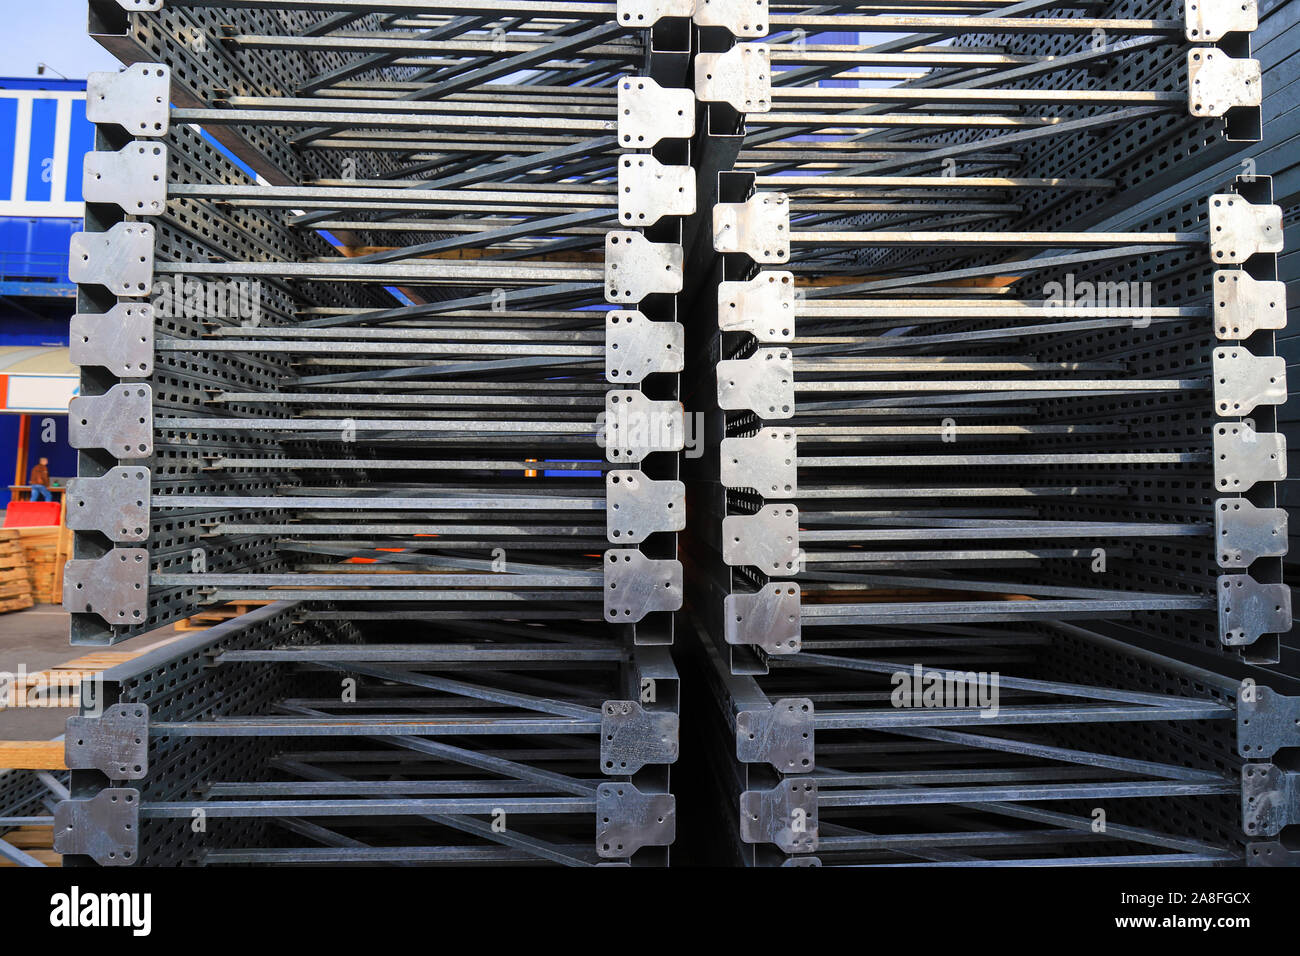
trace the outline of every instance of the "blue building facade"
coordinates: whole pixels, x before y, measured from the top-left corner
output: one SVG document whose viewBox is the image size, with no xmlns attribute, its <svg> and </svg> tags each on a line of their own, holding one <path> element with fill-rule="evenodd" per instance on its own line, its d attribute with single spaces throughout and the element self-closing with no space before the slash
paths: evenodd
<svg viewBox="0 0 1300 956">
<path fill-rule="evenodd" d="M 69 319 L 75 309 L 76 288 L 66 273 L 69 236 L 82 228 L 82 167 L 84 154 L 94 146 L 94 127 L 85 118 L 85 82 L 76 80 L 0 78 L 0 476 L 8 484 L 24 484 L 27 470 L 38 457 L 49 457 L 51 475 L 66 477 L 75 474 L 75 453 L 67 445 L 66 403 L 76 389 L 76 372 L 67 357 Z"/>
</svg>

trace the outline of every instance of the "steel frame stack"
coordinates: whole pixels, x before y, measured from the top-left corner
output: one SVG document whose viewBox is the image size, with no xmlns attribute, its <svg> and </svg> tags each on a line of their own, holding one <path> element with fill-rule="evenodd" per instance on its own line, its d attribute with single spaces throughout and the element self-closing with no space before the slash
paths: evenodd
<svg viewBox="0 0 1300 956">
<path fill-rule="evenodd" d="M 1274 489 L 1285 476 L 1285 442 L 1274 421 L 1287 384 L 1272 332 L 1285 324 L 1285 287 L 1276 279 L 1283 223 L 1267 177 L 1255 173 L 1193 196 L 1173 190 L 1261 135 L 1261 66 L 1249 56 L 1254 6 L 1178 4 L 974 3 L 809 7 L 773 4 L 766 30 L 701 48 L 693 76 L 699 100 L 738 113 L 712 211 L 717 301 L 696 304 L 716 317 L 693 347 L 717 373 L 686 400 L 711 407 L 717 452 L 692 473 L 687 596 L 717 706 L 710 752 L 716 799 L 730 814 L 733 858 L 751 865 L 993 866 L 1295 863 L 1276 836 L 1297 819 L 1293 772 L 1277 753 L 1297 744 L 1294 652 L 1280 640 L 1291 627 L 1290 593 L 1280 576 L 1288 529 Z"/>
<path fill-rule="evenodd" d="M 91 0 L 91 31 L 130 67 L 90 78 L 88 104 L 99 138 L 86 166 L 87 228 L 72 244 L 79 299 L 72 349 L 84 372 L 69 431 L 82 459 L 68 502 L 76 549 L 65 578 L 75 644 L 111 644 L 223 600 L 274 602 L 106 674 L 105 711 L 69 723 L 70 798 L 56 809 L 57 845 L 74 864 L 664 864 L 676 832 L 669 768 L 679 757 L 678 658 L 702 707 L 685 713 L 720 851 L 734 864 L 907 866 L 1296 865 L 1286 828 L 1300 824 L 1300 667 L 1283 580 L 1286 368 L 1274 335 L 1286 326 L 1283 214 L 1272 193 L 1293 122 L 1268 85 L 1286 58 L 1286 3 L 907 0 L 822 5 L 756 0 L 487 0 L 475 4 L 364 0 Z M 1257 29 L 1274 45 L 1262 62 L 1250 50 Z"/>
<path fill-rule="evenodd" d="M 694 128 L 694 96 L 681 86 L 690 23 L 668 4 L 575 2 L 389 3 L 94 1 L 91 31 L 129 67 L 89 78 L 89 116 L 97 125 L 97 151 L 86 160 L 87 229 L 73 240 L 73 278 L 80 283 L 73 351 L 84 377 L 70 417 L 81 468 L 68 497 L 76 550 L 64 586 L 76 644 L 112 644 L 219 601 L 269 601 L 269 606 L 108 673 L 103 714 L 78 718 L 67 745 L 73 795 L 57 811 L 58 848 L 74 863 L 666 863 L 676 824 L 668 771 L 678 754 L 677 676 L 669 651 L 682 588 L 675 537 L 685 518 L 677 461 L 687 435 L 677 392 L 683 352 L 673 294 L 682 286 L 681 220 L 694 211 L 694 182 L 680 157 Z"/>
</svg>

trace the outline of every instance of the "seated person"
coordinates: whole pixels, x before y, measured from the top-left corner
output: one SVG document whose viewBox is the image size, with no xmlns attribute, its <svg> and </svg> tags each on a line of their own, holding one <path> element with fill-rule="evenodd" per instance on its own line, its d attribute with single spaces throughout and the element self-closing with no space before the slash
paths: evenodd
<svg viewBox="0 0 1300 956">
<path fill-rule="evenodd" d="M 31 470 L 29 481 L 31 488 L 31 501 L 52 501 L 53 497 L 50 488 L 50 478 L 48 470 L 48 459 L 43 456 Z"/>
</svg>

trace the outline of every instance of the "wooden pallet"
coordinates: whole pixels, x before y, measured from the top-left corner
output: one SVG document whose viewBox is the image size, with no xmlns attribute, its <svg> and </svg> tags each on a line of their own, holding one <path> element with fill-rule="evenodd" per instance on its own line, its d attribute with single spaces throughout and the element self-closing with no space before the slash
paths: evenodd
<svg viewBox="0 0 1300 956">
<path fill-rule="evenodd" d="M 209 608 L 177 622 L 174 626 L 177 631 L 188 632 L 204 630 L 217 624 L 243 615 L 255 609 L 273 602 L 248 600 L 230 602 Z"/>
<path fill-rule="evenodd" d="M 40 770 L 66 770 L 65 757 L 65 745 L 63 740 L 0 740 L 0 767 L 7 769 Z"/>
<path fill-rule="evenodd" d="M 0 529 L 0 613 L 6 613 L 32 607 L 35 602 L 28 564 L 22 538 L 17 529 Z"/>
<path fill-rule="evenodd" d="M 62 599 L 62 581 L 64 565 L 71 553 L 72 530 L 60 525 L 50 525 L 1 529 L 5 534 L 14 536 L 22 549 L 31 596 L 34 600 L 49 603 L 60 603 Z M 0 589 L 0 600 L 4 600 L 3 591 Z"/>
<path fill-rule="evenodd" d="M 53 850 L 53 826 L 22 826 L 6 833 L 1 839 L 47 866 L 56 867 L 61 866 L 62 856 Z M 0 868 L 19 866 L 15 862 L 0 855 Z"/>
<path fill-rule="evenodd" d="M 48 707 L 40 692 L 58 688 L 66 693 L 61 694 L 65 706 L 79 706 L 78 693 L 83 680 L 90 679 L 118 665 L 137 658 L 150 651 L 178 639 L 179 635 L 172 635 L 147 646 L 127 651 L 96 651 L 40 671 L 25 675 L 24 683 L 10 691 L 10 707 Z M 16 766 L 4 762 L 5 747 L 11 742 L 0 740 L 0 769 Z"/>
<path fill-rule="evenodd" d="M 49 692 L 56 691 L 64 706 L 79 706 L 79 691 L 82 681 L 96 676 L 104 671 L 138 657 L 144 651 L 98 651 L 63 663 L 47 669 L 25 675 L 22 694 L 11 694 L 13 707 L 32 707 L 51 706 L 45 702 Z"/>
</svg>

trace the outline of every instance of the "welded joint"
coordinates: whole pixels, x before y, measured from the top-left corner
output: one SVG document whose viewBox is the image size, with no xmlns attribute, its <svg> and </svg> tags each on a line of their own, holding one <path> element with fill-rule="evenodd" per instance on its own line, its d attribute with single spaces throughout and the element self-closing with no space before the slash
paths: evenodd
<svg viewBox="0 0 1300 956">
<path fill-rule="evenodd" d="M 766 36 L 769 28 L 769 0 L 695 0 L 694 23 L 701 27 L 722 27 L 738 38 L 750 38 Z"/>
<path fill-rule="evenodd" d="M 1276 836 L 1283 828 L 1300 822 L 1300 771 L 1282 768 L 1270 763 L 1247 763 L 1242 768 L 1242 810 L 1243 828 L 1249 836 Z"/>
<path fill-rule="evenodd" d="M 1281 207 L 1275 204 L 1252 204 L 1235 194 L 1215 194 L 1210 197 L 1209 216 L 1211 253 L 1215 263 L 1242 263 L 1257 254 L 1274 254 L 1282 251 L 1284 242 Z"/>
<path fill-rule="evenodd" d="M 1218 620 L 1221 643 L 1228 646 L 1245 646 L 1253 644 L 1264 634 L 1283 634 L 1289 632 L 1292 623 L 1290 588 L 1282 583 L 1260 583 L 1248 574 L 1220 575 L 1218 579 Z"/>
<path fill-rule="evenodd" d="M 605 343 L 607 381 L 617 384 L 635 384 L 652 374 L 681 372 L 684 367 L 684 326 L 673 321 L 653 322 L 637 310 L 612 310 L 607 313 Z"/>
<path fill-rule="evenodd" d="M 759 264 L 786 263 L 790 255 L 790 203 L 786 194 L 774 192 L 757 193 L 742 203 L 719 203 L 714 206 L 713 215 L 714 247 L 716 252 L 745 254 Z"/>
<path fill-rule="evenodd" d="M 147 618 L 148 578 L 149 565 L 147 549 L 125 548 L 111 550 L 96 559 L 72 559 L 65 565 L 63 581 L 63 607 L 70 613 L 94 613 L 110 625 L 127 626 L 142 624 Z"/>
<path fill-rule="evenodd" d="M 639 702 L 631 700 L 607 700 L 602 705 L 600 762 L 602 772 L 609 775 L 633 775 L 648 764 L 661 765 L 675 763 L 679 753 L 680 720 L 678 714 L 667 710 L 646 710 Z"/>
<path fill-rule="evenodd" d="M 631 28 L 650 28 L 664 18 L 690 18 L 694 11 L 696 0 L 616 0 L 616 20 L 620 25 Z"/>
<path fill-rule="evenodd" d="M 1300 697 L 1286 696 L 1262 685 L 1253 685 L 1248 693 L 1244 692 L 1237 697 L 1237 733 L 1238 751 L 1244 758 L 1269 759 L 1281 749 L 1300 746 Z"/>
<path fill-rule="evenodd" d="M 97 770 L 113 780 L 136 780 L 145 778 L 148 773 L 148 747 L 149 707 L 141 703 L 122 703 L 107 707 L 97 716 L 75 716 L 67 718 L 65 734 L 65 762 L 69 770 Z"/>
<path fill-rule="evenodd" d="M 739 711 L 735 717 L 737 759 L 743 763 L 766 763 L 783 773 L 807 773 L 815 769 L 814 707 L 810 698 L 781 698 L 767 708 Z"/>
<path fill-rule="evenodd" d="M 620 548 L 607 550 L 604 555 L 603 568 L 604 611 L 606 620 L 612 623 L 636 623 L 652 612 L 673 612 L 681 609 L 683 592 L 683 573 L 681 563 L 674 559 L 651 559 L 635 549 Z"/>
<path fill-rule="evenodd" d="M 119 383 L 100 395 L 81 395 L 73 397 L 69 403 L 69 446 L 79 449 L 102 449 L 120 459 L 130 460 L 149 458 L 153 453 L 152 388 L 145 383 Z"/>
<path fill-rule="evenodd" d="M 170 71 L 166 65 L 155 63 L 136 63 L 118 72 L 90 72 L 87 78 L 86 117 L 91 123 L 118 126 L 134 136 L 157 137 L 166 135 L 169 129 Z"/>
<path fill-rule="evenodd" d="M 784 779 L 771 790 L 745 791 L 740 796 L 740 829 L 743 842 L 754 844 L 773 843 L 785 853 L 812 853 L 818 848 L 818 831 L 817 785 L 814 780 L 804 777 Z"/>
<path fill-rule="evenodd" d="M 1256 432 L 1246 421 L 1218 423 L 1213 430 L 1213 446 L 1215 485 L 1219 491 L 1243 493 L 1259 482 L 1280 482 L 1286 478 L 1287 468 L 1285 436 L 1280 433 Z"/>
<path fill-rule="evenodd" d="M 794 339 L 796 319 L 796 298 L 793 274 L 785 271 L 769 271 L 760 273 L 750 280 L 720 282 L 718 290 L 718 322 L 720 331 L 750 333 L 761 343 L 788 343 Z"/>
<path fill-rule="evenodd" d="M 770 582 L 758 591 L 750 593 L 731 593 L 724 598 L 724 637 L 727 644 L 757 646 L 771 655 L 784 655 L 797 653 L 801 648 L 801 590 L 794 582 Z"/>
<path fill-rule="evenodd" d="M 137 543 L 146 541 L 149 535 L 151 476 L 149 469 L 142 466 L 115 466 L 99 477 L 78 477 L 69 479 L 65 495 L 66 525 L 73 530 L 98 532 L 114 542 Z"/>
<path fill-rule="evenodd" d="M 1258 11 L 1257 0 L 1185 0 L 1186 37 L 1190 41 L 1200 43 L 1212 43 L 1220 40 L 1229 33 L 1252 32 L 1258 28 Z"/>
<path fill-rule="evenodd" d="M 1259 280 L 1242 270 L 1216 270 L 1213 276 L 1213 310 L 1216 335 L 1220 340 L 1236 340 L 1248 338 L 1257 331 L 1266 329 L 1277 330 L 1284 329 L 1287 323 L 1286 286 L 1284 282 Z"/>
<path fill-rule="evenodd" d="M 690 139 L 695 133 L 695 97 L 690 89 L 664 88 L 649 77 L 629 76 L 621 79 L 618 84 L 617 101 L 618 116 L 617 125 L 618 142 L 626 149 L 649 149 L 664 139 Z"/>
<path fill-rule="evenodd" d="M 681 481 L 652 479 L 635 470 L 610 470 L 606 476 L 606 500 L 607 534 L 609 541 L 621 544 L 639 544 L 654 533 L 683 531 L 685 527 L 685 485 Z"/>
<path fill-rule="evenodd" d="M 1216 559 L 1220 567 L 1231 569 L 1244 569 L 1260 557 L 1281 557 L 1288 551 L 1288 512 L 1282 508 L 1259 508 L 1244 497 L 1217 498 L 1215 512 Z"/>
<path fill-rule="evenodd" d="M 606 234 L 605 257 L 605 284 L 607 301 L 617 304 L 634 304 L 651 294 L 676 294 L 682 290 L 684 253 L 681 244 L 652 242 L 638 232 L 626 230 L 615 230 Z"/>
<path fill-rule="evenodd" d="M 723 410 L 752 411 L 761 418 L 779 420 L 793 417 L 795 405 L 794 371 L 792 354 L 787 348 L 761 348 L 748 358 L 719 361 L 716 366 L 718 405 Z"/>
<path fill-rule="evenodd" d="M 146 378 L 152 375 L 154 359 L 154 311 L 152 305 L 144 302 L 120 302 L 104 313 L 79 313 L 71 316 L 69 330 L 69 358 L 74 364 L 84 367 L 102 367 L 119 378 Z"/>
<path fill-rule="evenodd" d="M 726 102 L 740 113 L 761 113 L 770 111 L 772 105 L 771 62 L 770 48 L 765 43 L 736 44 L 724 53 L 699 53 L 695 61 L 695 96 L 699 102 Z"/>
<path fill-rule="evenodd" d="M 629 782 L 602 783 L 597 790 L 597 854 L 603 858 L 621 858 L 630 856 L 644 846 L 668 846 L 674 842 L 676 833 L 675 796 L 670 793 L 643 793 Z"/>
<path fill-rule="evenodd" d="M 725 438 L 720 441 L 720 482 L 724 487 L 736 489 L 751 488 L 766 498 L 793 498 L 798 494 L 797 469 L 797 433 L 791 428 L 765 427 L 753 436 Z"/>
<path fill-rule="evenodd" d="M 1212 355 L 1212 367 L 1214 383 L 1214 399 L 1217 413 L 1221 416 L 1238 416 L 1248 414 L 1258 405 L 1278 405 L 1286 402 L 1287 396 L 1285 358 L 1272 356 L 1255 356 L 1242 345 L 1217 347 Z"/>
<path fill-rule="evenodd" d="M 598 444 L 605 448 L 606 457 L 610 462 L 625 463 L 639 462 L 652 453 L 681 451 L 685 446 L 685 412 L 681 403 L 669 400 L 651 400 L 640 391 L 631 389 L 617 389 L 606 392 L 606 406 L 597 436 Z"/>
<path fill-rule="evenodd" d="M 723 561 L 730 566 L 750 566 L 760 568 L 769 574 L 801 571 L 802 555 L 799 545 L 799 511 L 793 504 L 766 505 L 753 515 L 731 515 L 723 518 Z"/>
<path fill-rule="evenodd" d="M 72 235 L 69 245 L 69 276 L 74 283 L 103 286 L 122 297 L 143 297 L 151 293 L 153 280 L 155 230 L 151 224 L 138 222 L 120 222 L 103 232 L 77 232 Z"/>
<path fill-rule="evenodd" d="M 693 215 L 696 210 L 696 185 L 694 169 L 688 165 L 664 165 L 648 154 L 638 153 L 620 157 L 618 165 L 618 202 L 620 223 L 627 227 L 646 227 L 654 224 L 664 217 Z"/>
<path fill-rule="evenodd" d="M 84 154 L 82 195 L 86 202 L 117 205 L 125 214 L 143 216 L 160 215 L 165 209 L 167 193 L 167 152 L 164 144 L 133 141 L 118 151 L 92 151 Z"/>
<path fill-rule="evenodd" d="M 140 791 L 130 788 L 107 788 L 89 798 L 73 798 L 62 801 L 55 806 L 53 828 L 54 850 L 60 854 L 89 856 L 101 866 L 124 866 L 136 863 L 138 856 Z"/>
</svg>

